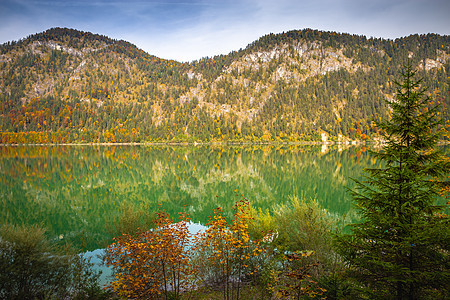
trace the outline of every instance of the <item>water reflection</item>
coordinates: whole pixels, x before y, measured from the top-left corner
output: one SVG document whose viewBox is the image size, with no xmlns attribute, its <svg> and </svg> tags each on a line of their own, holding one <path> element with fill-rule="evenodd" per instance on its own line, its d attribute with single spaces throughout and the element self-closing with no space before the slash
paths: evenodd
<svg viewBox="0 0 450 300">
<path fill-rule="evenodd" d="M 380 165 L 375 159 L 369 156 L 365 148 L 351 147 L 345 148 L 328 145 L 325 149 L 321 146 L 270 145 L 254 146 L 72 146 L 0 147 L 0 223 L 41 224 L 49 229 L 49 233 L 56 239 L 68 240 L 88 250 L 102 247 L 111 239 L 109 227 L 118 218 L 125 207 L 132 205 L 148 211 L 157 211 L 160 205 L 175 217 L 179 211 L 187 210 L 196 222 L 205 223 L 215 207 L 220 205 L 231 216 L 231 206 L 244 194 L 255 207 L 271 208 L 273 204 L 287 202 L 290 195 L 300 195 L 317 198 L 324 208 L 340 216 L 353 213 L 349 194 L 345 188 L 353 186 L 348 177 L 360 178 L 363 168 Z"/>
</svg>

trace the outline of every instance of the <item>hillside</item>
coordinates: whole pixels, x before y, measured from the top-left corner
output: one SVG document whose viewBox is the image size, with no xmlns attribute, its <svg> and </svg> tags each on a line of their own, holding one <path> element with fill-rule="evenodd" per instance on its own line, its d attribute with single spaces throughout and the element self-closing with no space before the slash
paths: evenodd
<svg viewBox="0 0 450 300">
<path fill-rule="evenodd" d="M 394 82 L 399 79 L 402 66 L 410 59 L 435 103 L 441 103 L 440 114 L 450 126 L 449 97 L 449 59 L 450 37 L 431 34 L 411 36 L 394 40 L 370 39 L 360 36 L 306 29 L 279 34 L 269 34 L 252 43 L 246 48 L 232 53 L 187 63 L 164 60 L 148 54 L 128 42 L 113 40 L 104 36 L 62 28 L 54 28 L 16 42 L 0 45 L 0 135 L 3 143 L 126 142 L 179 141 L 275 141 L 321 140 L 325 136 L 331 140 L 368 140 L 376 138 L 378 130 L 372 120 L 388 117 L 389 112 L 383 100 L 394 97 Z"/>
</svg>

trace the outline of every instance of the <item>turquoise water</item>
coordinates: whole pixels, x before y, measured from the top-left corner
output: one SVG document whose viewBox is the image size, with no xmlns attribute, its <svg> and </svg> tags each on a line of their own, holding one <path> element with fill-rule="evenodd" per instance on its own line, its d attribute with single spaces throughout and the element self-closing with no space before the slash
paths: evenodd
<svg viewBox="0 0 450 300">
<path fill-rule="evenodd" d="M 303 196 L 307 198 L 316 198 L 322 206 L 335 216 L 351 218 L 355 215 L 347 189 L 353 186 L 351 178 L 360 178 L 364 168 L 378 166 L 380 162 L 371 157 L 364 147 L 313 146 L 308 145 L 214 146 L 98 146 L 85 145 L 81 146 L 25 146 L 0 148 L 0 222 L 15 224 L 40 224 L 46 227 L 50 236 L 57 240 L 67 241 L 87 251 L 101 248 L 111 241 L 112 235 L 111 227 L 131 206 L 150 212 L 164 209 L 174 216 L 185 209 L 191 216 L 193 222 L 205 224 L 216 206 L 221 206 L 231 219 L 233 203 L 244 195 L 255 208 L 270 209 L 277 204 L 289 203 L 289 196 Z"/>
</svg>

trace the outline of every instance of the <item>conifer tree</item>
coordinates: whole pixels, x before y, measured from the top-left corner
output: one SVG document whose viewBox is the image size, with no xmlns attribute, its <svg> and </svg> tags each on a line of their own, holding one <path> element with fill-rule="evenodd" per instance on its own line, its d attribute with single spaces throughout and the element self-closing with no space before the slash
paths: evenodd
<svg viewBox="0 0 450 300">
<path fill-rule="evenodd" d="M 372 153 L 384 162 L 384 167 L 365 170 L 368 174 L 365 181 L 356 181 L 357 187 L 352 193 L 357 208 L 361 217 L 360 223 L 351 225 L 351 233 L 337 238 L 338 251 L 349 265 L 349 274 L 358 280 L 369 294 L 369 298 L 386 299 L 423 299 L 429 297 L 448 297 L 448 282 L 450 282 L 448 253 L 449 249 L 449 218 L 443 212 L 446 207 L 435 205 L 436 196 L 443 186 L 448 186 L 448 182 L 439 180 L 450 171 L 450 162 L 435 148 L 439 136 L 438 129 L 439 121 L 435 107 L 430 108 L 430 99 L 424 95 L 426 90 L 420 87 L 421 80 L 414 81 L 415 72 L 408 65 L 403 73 L 403 83 L 397 83 L 396 99 L 388 102 L 392 110 L 392 118 L 377 125 L 383 129 L 385 143 L 381 151 Z"/>
</svg>

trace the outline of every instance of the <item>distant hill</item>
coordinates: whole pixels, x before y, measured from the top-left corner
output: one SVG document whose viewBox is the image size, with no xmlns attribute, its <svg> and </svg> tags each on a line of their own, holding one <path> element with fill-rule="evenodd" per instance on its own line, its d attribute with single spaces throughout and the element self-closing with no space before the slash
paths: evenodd
<svg viewBox="0 0 450 300">
<path fill-rule="evenodd" d="M 111 39 L 105 36 L 63 28 L 53 28 L 18 41 L 0 45 L 0 142 L 11 143 L 198 141 L 288 141 L 311 140 L 368 140 L 376 138 L 378 130 L 373 121 L 389 117 L 389 111 L 383 99 L 391 99 L 395 93 L 394 81 L 399 80 L 402 67 L 410 59 L 434 101 L 441 104 L 440 114 L 450 127 L 449 68 L 450 37 L 432 34 L 411 36 L 392 40 L 374 39 L 361 36 L 305 29 L 278 34 L 269 34 L 250 44 L 245 49 L 188 63 L 166 60 L 150 55 L 125 41 Z"/>
</svg>

